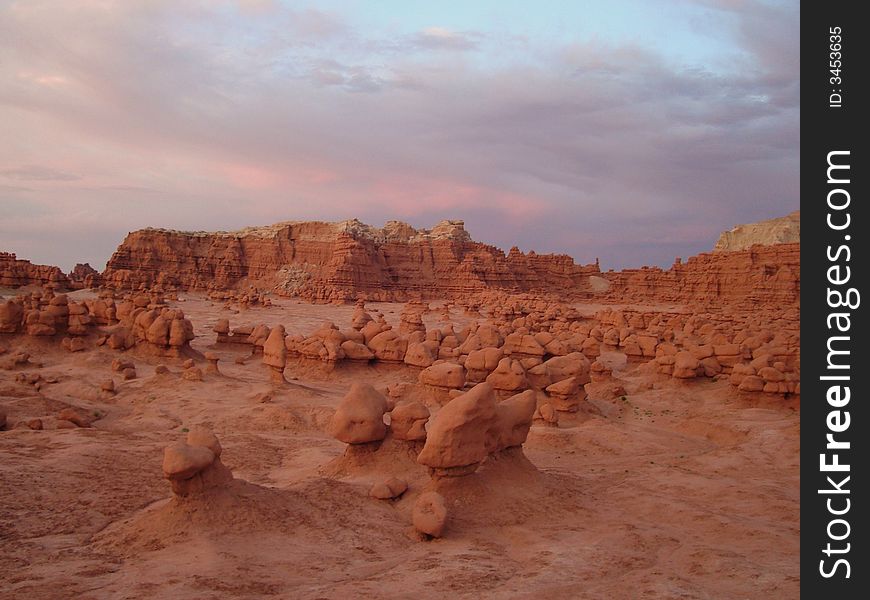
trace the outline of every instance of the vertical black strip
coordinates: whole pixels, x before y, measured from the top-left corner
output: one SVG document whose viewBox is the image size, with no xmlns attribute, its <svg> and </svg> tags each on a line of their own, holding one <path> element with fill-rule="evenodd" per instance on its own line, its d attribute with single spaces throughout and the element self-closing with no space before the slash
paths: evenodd
<svg viewBox="0 0 870 600">
<path fill-rule="evenodd" d="M 867 101 L 865 76 L 869 66 L 866 57 L 870 25 L 857 14 L 863 2 L 805 2 L 801 8 L 801 110 L 802 330 L 801 557 L 801 587 L 804 598 L 852 599 L 870 597 L 867 523 L 868 497 L 857 490 L 868 488 L 867 454 L 870 434 L 866 380 L 870 373 L 866 359 L 867 331 L 864 304 L 870 297 L 860 298 L 868 268 L 866 235 L 870 234 L 866 205 L 868 158 L 864 143 Z"/>
</svg>

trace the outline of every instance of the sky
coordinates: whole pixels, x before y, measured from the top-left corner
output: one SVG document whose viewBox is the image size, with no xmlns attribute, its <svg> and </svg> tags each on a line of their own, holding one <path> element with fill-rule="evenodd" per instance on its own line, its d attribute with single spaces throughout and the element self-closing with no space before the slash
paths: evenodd
<svg viewBox="0 0 870 600">
<path fill-rule="evenodd" d="M 710 250 L 720 232 L 738 224 L 781 216 L 799 208 L 799 3 L 795 0 L 464 0 L 317 1 L 231 0 L 0 0 L 0 250 L 67 270 L 80 261 L 101 269 L 127 232 L 150 226 L 189 230 L 230 230 L 288 220 L 359 220 L 378 226 L 393 218 L 427 229 L 443 219 L 462 219 L 474 239 L 501 247 L 569 254 L 583 264 L 600 258 L 602 269 L 672 264 L 674 259 Z"/>
</svg>

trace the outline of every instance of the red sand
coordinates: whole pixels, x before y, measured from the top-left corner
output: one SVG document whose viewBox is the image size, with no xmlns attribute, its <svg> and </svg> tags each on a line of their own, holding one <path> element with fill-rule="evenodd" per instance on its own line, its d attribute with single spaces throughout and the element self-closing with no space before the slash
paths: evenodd
<svg viewBox="0 0 870 600">
<path fill-rule="evenodd" d="M 11 429 L 0 433 L 0 598 L 415 598 L 791 598 L 799 595 L 799 401 L 760 394 L 740 394 L 724 379 L 679 380 L 628 364 L 614 371 L 628 394 L 608 400 L 601 384 L 587 387 L 600 417 L 565 416 L 557 428 L 533 425 L 522 458 L 490 461 L 476 474 L 439 484 L 451 512 L 445 538 L 420 542 L 409 523 L 415 497 L 434 486 L 424 471 L 399 458 L 373 463 L 341 459 L 345 446 L 325 433 L 327 421 L 352 381 L 370 382 L 380 389 L 395 382 L 416 382 L 418 370 L 401 365 L 340 365 L 335 368 L 288 359 L 289 385 L 275 389 L 258 357 L 240 366 L 233 359 L 250 351 L 248 347 L 214 346 L 213 325 L 227 313 L 211 301 L 191 295 L 176 304 L 196 326 L 195 350 L 217 352 L 222 376 L 206 374 L 203 382 L 183 380 L 174 361 L 125 354 L 136 363 L 139 378 L 124 382 L 109 367 L 118 354 L 104 347 L 70 354 L 54 342 L 19 335 L 13 348 L 27 351 L 44 366 L 0 372 L 0 404 L 11 423 L 42 416 L 46 430 Z M 223 460 L 237 478 L 229 487 L 199 500 L 174 501 L 161 471 L 162 448 L 196 424 L 207 426 L 221 438 Z M 231 324 L 283 323 L 289 332 L 308 332 L 327 319 L 343 326 L 350 321 L 352 306 L 316 306 L 279 298 L 272 306 L 231 315 Z M 370 485 L 396 472 L 411 485 L 399 501 L 376 500 L 367 496 Z M 93 428 L 54 429 L 54 415 L 68 404 L 98 418 Z M 21 370 L 58 378 L 40 389 L 14 380 Z M 397 325 L 402 304 L 377 304 L 389 321 Z M 114 375 L 118 395 L 102 398 L 99 384 Z M 171 375 L 154 376 L 154 365 L 169 364 Z M 260 392 L 271 393 L 271 402 L 260 402 Z M 456 325 L 469 320 L 453 314 Z"/>
</svg>

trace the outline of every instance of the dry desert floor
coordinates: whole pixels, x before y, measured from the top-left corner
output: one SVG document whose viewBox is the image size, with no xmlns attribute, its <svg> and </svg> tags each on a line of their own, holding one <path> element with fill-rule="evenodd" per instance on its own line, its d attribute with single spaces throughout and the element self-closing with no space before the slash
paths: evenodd
<svg viewBox="0 0 870 600">
<path fill-rule="evenodd" d="M 289 332 L 308 333 L 326 319 L 346 328 L 353 306 L 312 305 L 288 299 L 233 314 L 202 296 L 190 295 L 175 303 L 196 326 L 195 350 L 218 353 L 222 375 L 207 374 L 201 382 L 182 380 L 178 361 L 127 353 L 139 377 L 123 382 L 109 367 L 119 353 L 102 347 L 71 354 L 54 341 L 0 335 L 0 346 L 28 351 L 40 365 L 0 372 L 0 405 L 12 423 L 42 417 L 45 430 L 14 428 L 0 432 L 0 599 L 180 598 L 206 599 L 275 597 L 300 599 L 425 598 L 624 598 L 773 599 L 799 596 L 799 402 L 739 395 L 726 379 L 683 382 L 650 373 L 619 354 L 606 357 L 627 394 L 613 397 L 610 384 L 589 384 L 589 398 L 601 415 L 563 417 L 558 427 L 534 424 L 524 448 L 527 460 L 495 461 L 453 483 L 446 536 L 424 542 L 412 531 L 410 514 L 414 499 L 430 477 L 407 455 L 372 461 L 342 459 L 346 446 L 324 432 L 332 412 L 352 381 L 367 381 L 381 389 L 396 382 L 416 383 L 418 371 L 403 365 L 328 365 L 288 361 L 288 385 L 274 387 L 258 357 L 236 365 L 250 348 L 215 344 L 214 324 L 228 316 L 232 325 L 283 323 Z M 223 446 L 222 462 L 232 469 L 236 482 L 206 499 L 175 502 L 161 470 L 162 449 L 197 424 L 212 428 Z M 369 486 L 392 474 L 405 478 L 411 487 L 398 501 L 369 498 Z M 71 405 L 98 418 L 91 428 L 54 429 L 54 415 Z M 368 304 L 397 325 L 402 304 Z M 19 372 L 39 372 L 47 381 L 39 390 L 15 378 Z M 100 383 L 115 375 L 118 393 L 109 399 L 100 393 Z M 171 374 L 154 375 L 157 364 L 169 365 Z M 440 323 L 441 314 L 427 314 L 427 325 Z M 469 318 L 456 314 L 452 321 L 459 326 Z"/>
</svg>

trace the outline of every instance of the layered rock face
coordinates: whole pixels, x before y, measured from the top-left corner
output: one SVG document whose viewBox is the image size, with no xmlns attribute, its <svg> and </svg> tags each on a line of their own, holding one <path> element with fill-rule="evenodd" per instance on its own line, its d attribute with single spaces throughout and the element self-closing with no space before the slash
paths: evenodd
<svg viewBox="0 0 870 600">
<path fill-rule="evenodd" d="M 68 276 L 70 281 L 71 287 L 77 289 L 98 287 L 102 282 L 100 274 L 88 263 L 77 263 Z"/>
<path fill-rule="evenodd" d="M 647 267 L 604 274 L 611 284 L 607 296 L 612 300 L 627 299 L 633 301 L 668 302 L 697 305 L 717 304 L 756 305 L 800 305 L 800 242 L 766 246 L 756 245 L 744 251 L 705 253 L 692 257 L 685 264 L 679 260 L 668 270 Z"/>
<path fill-rule="evenodd" d="M 57 288 L 70 288 L 69 278 L 57 266 L 38 265 L 22 259 L 18 259 L 14 253 L 0 252 L 0 286 L 11 287 L 17 287 L 31 285 L 51 285 Z"/>
<path fill-rule="evenodd" d="M 402 222 L 390 221 L 381 230 L 353 220 L 337 223 L 311 222 L 290 222 L 232 232 L 205 233 L 147 229 L 130 233 L 109 261 L 102 278 L 107 286 L 128 289 L 154 285 L 191 289 L 229 289 L 252 283 L 313 300 L 348 299 L 363 294 L 374 300 L 404 300 L 411 297 L 442 297 L 491 288 L 503 288 L 517 291 L 583 288 L 591 274 L 599 273 L 597 265 L 576 265 L 569 256 L 525 254 L 514 248 L 507 255 L 497 248 L 472 241 L 462 221 L 443 221 L 430 230 L 417 230 Z"/>
<path fill-rule="evenodd" d="M 755 245 L 767 245 L 800 243 L 800 211 L 796 211 L 786 216 L 749 224 L 739 225 L 728 231 L 722 233 L 714 248 L 714 252 L 722 252 L 746 250 Z"/>
</svg>

